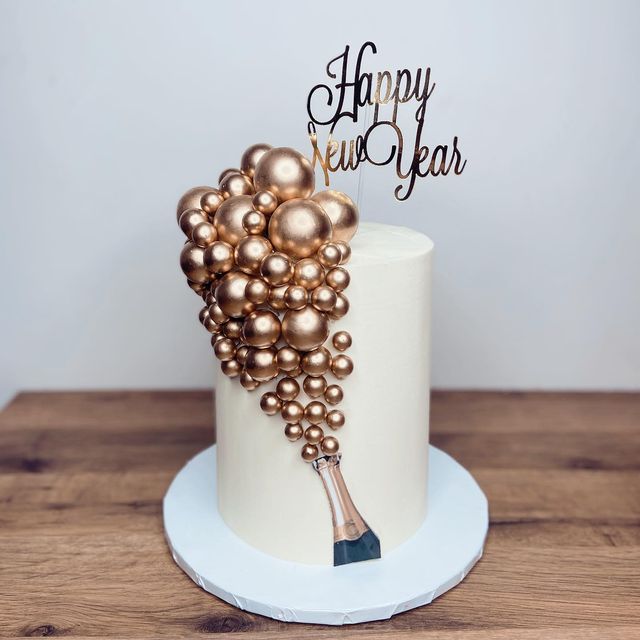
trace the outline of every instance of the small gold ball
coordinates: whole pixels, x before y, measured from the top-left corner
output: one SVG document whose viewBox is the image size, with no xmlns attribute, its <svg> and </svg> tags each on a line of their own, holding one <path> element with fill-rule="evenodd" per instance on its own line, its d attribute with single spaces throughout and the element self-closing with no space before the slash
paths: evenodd
<svg viewBox="0 0 640 640">
<path fill-rule="evenodd" d="M 328 386 L 325 390 L 324 394 L 324 398 L 326 402 L 332 405 L 336 405 L 340 403 L 343 399 L 343 392 L 342 388 L 338 385 L 333 384 Z"/>
<path fill-rule="evenodd" d="M 206 192 L 201 198 L 200 203 L 200 208 L 212 218 L 219 207 L 224 201 L 224 197 L 218 189 Z"/>
<path fill-rule="evenodd" d="M 256 304 L 262 304 L 267 301 L 270 289 L 268 285 L 260 278 L 253 278 L 246 284 L 245 295 L 247 299 Z"/>
<path fill-rule="evenodd" d="M 262 382 L 270 380 L 277 376 L 278 372 L 278 368 L 275 361 L 276 350 L 272 347 L 264 349 L 252 348 L 247 353 L 244 367 L 247 373 L 254 379 Z"/>
<path fill-rule="evenodd" d="M 294 424 L 288 424 L 285 426 L 284 433 L 288 440 L 292 442 L 299 440 L 302 436 L 304 431 L 303 427 L 300 424 L 296 423 Z"/>
<path fill-rule="evenodd" d="M 194 243 L 200 247 L 205 248 L 217 240 L 217 232 L 213 224 L 206 222 L 202 222 L 195 227 L 192 232 L 192 239 Z"/>
<path fill-rule="evenodd" d="M 303 459 L 307 462 L 313 462 L 317 457 L 319 452 L 317 446 L 307 443 L 302 447 L 301 451 L 301 455 Z"/>
<path fill-rule="evenodd" d="M 339 449 L 339 442 L 335 437 L 331 436 L 325 436 L 321 443 L 321 451 L 327 455 L 333 455 L 337 453 Z"/>
<path fill-rule="evenodd" d="M 268 347 L 276 343 L 280 336 L 281 331 L 279 319 L 272 311 L 261 309 L 253 312 L 246 317 L 242 329 L 242 337 L 245 343 L 251 346 L 261 348 Z"/>
<path fill-rule="evenodd" d="M 215 292 L 215 297 L 219 306 L 226 315 L 236 318 L 246 316 L 254 310 L 255 305 L 246 298 L 245 294 L 246 286 L 250 278 L 245 273 L 238 271 L 232 271 L 224 275 L 217 286 Z"/>
<path fill-rule="evenodd" d="M 315 377 L 311 376 L 307 376 L 303 382 L 303 388 L 305 392 L 309 397 L 313 398 L 317 398 L 322 396 L 327 387 L 327 383 L 326 379 L 322 376 Z"/>
<path fill-rule="evenodd" d="M 332 359 L 330 352 L 325 347 L 320 347 L 305 354 L 301 360 L 301 367 L 305 373 L 311 376 L 320 376 L 326 373 L 330 367 Z"/>
<path fill-rule="evenodd" d="M 200 311 L 199 314 L 199 320 L 203 325 L 205 320 L 205 319 L 209 317 L 209 315 L 208 306 L 204 306 Z"/>
<path fill-rule="evenodd" d="M 257 191 L 253 198 L 252 202 L 255 209 L 267 216 L 271 215 L 274 212 L 278 205 L 278 201 L 274 194 L 265 190 Z"/>
<path fill-rule="evenodd" d="M 251 146 L 244 152 L 241 158 L 240 166 L 241 172 L 250 178 L 254 175 L 256 166 L 261 157 L 269 150 L 273 147 L 271 145 L 263 143 L 259 143 Z"/>
<path fill-rule="evenodd" d="M 187 237 L 188 239 L 192 239 L 193 230 L 199 225 L 203 223 L 208 223 L 208 218 L 201 209 L 189 209 L 182 213 L 179 219 L 179 225 L 181 229 Z"/>
<path fill-rule="evenodd" d="M 345 264 L 349 262 L 351 255 L 351 248 L 349 244 L 344 242 L 334 242 L 339 249 L 341 253 L 341 257 L 340 264 Z"/>
<path fill-rule="evenodd" d="M 217 341 L 214 347 L 214 351 L 216 356 L 219 360 L 224 361 L 233 359 L 235 355 L 236 349 L 234 341 L 228 338 L 224 338 L 224 339 Z"/>
<path fill-rule="evenodd" d="M 258 274 L 262 260 L 267 256 L 271 254 L 272 248 L 270 243 L 265 237 L 254 235 L 250 235 L 239 240 L 234 252 L 235 261 L 239 269 L 246 273 L 253 275 Z"/>
<path fill-rule="evenodd" d="M 304 415 L 304 407 L 299 402 L 295 401 L 288 401 L 283 404 L 281 411 L 281 415 L 285 422 L 290 423 L 299 423 L 303 419 Z"/>
<path fill-rule="evenodd" d="M 300 391 L 299 383 L 294 379 L 289 377 L 285 377 L 280 380 L 276 386 L 276 393 L 281 400 L 286 401 L 292 401 L 299 395 Z M 300 420 L 288 420 L 288 422 L 297 422 Z"/>
<path fill-rule="evenodd" d="M 352 343 L 352 338 L 350 334 L 346 331 L 338 331 L 333 335 L 332 341 L 334 348 L 340 351 L 344 351 L 351 347 Z"/>
<path fill-rule="evenodd" d="M 227 177 L 233 174 L 239 174 L 241 173 L 239 169 L 235 168 L 225 168 L 219 175 L 218 179 L 218 183 L 220 183 Z"/>
<path fill-rule="evenodd" d="M 216 302 L 208 308 L 208 312 L 211 319 L 218 324 L 222 324 L 226 322 L 229 318 L 222 310 Z"/>
<path fill-rule="evenodd" d="M 297 378 L 302 374 L 302 370 L 300 366 L 299 365 L 294 369 L 292 370 L 287 372 L 288 376 L 292 377 L 293 378 Z"/>
<path fill-rule="evenodd" d="M 330 218 L 333 229 L 332 239 L 338 241 L 348 242 L 353 236 L 357 230 L 359 218 L 359 212 L 354 202 L 345 194 L 341 192 L 333 190 L 325 190 L 312 195 L 312 199 L 320 205 Z"/>
<path fill-rule="evenodd" d="M 207 291 L 206 295 L 204 296 L 204 300 L 207 307 L 208 307 L 215 303 L 215 298 L 211 291 Z"/>
<path fill-rule="evenodd" d="M 204 249 L 196 245 L 192 242 L 187 242 L 182 248 L 180 256 L 180 265 L 186 277 L 192 282 L 201 284 L 206 282 L 209 278 L 209 274 L 204 263 Z"/>
<path fill-rule="evenodd" d="M 252 200 L 250 195 L 236 195 L 230 197 L 221 204 L 214 216 L 213 222 L 217 230 L 219 239 L 224 241 L 234 246 L 238 243 L 240 239 L 248 235 L 244 228 L 242 223 L 245 214 L 253 210 Z M 242 179 L 249 180 L 245 177 L 241 176 Z"/>
<path fill-rule="evenodd" d="M 343 354 L 339 354 L 332 359 L 331 366 L 332 373 L 338 378 L 341 379 L 345 378 L 351 374 L 353 370 L 353 360 L 347 355 Z"/>
<path fill-rule="evenodd" d="M 215 335 L 220 334 L 222 326 L 214 321 L 210 316 L 207 316 L 204 321 L 203 324 L 206 330 Z"/>
<path fill-rule="evenodd" d="M 277 364 L 280 370 L 287 372 L 295 370 L 300 365 L 300 356 L 298 352 L 290 347 L 283 347 L 278 350 L 276 358 Z"/>
<path fill-rule="evenodd" d="M 313 424 L 312 426 L 307 427 L 304 433 L 304 436 L 308 443 L 316 445 L 320 443 L 324 437 L 324 433 L 322 428 Z"/>
<path fill-rule="evenodd" d="M 271 392 L 267 392 L 262 395 L 260 402 L 260 406 L 263 411 L 268 415 L 274 415 L 280 411 L 282 404 L 280 400 L 275 393 Z"/>
<path fill-rule="evenodd" d="M 221 362 L 221 369 L 223 373 L 229 377 L 235 377 L 239 376 L 242 371 L 242 367 L 236 359 L 230 360 Z"/>
<path fill-rule="evenodd" d="M 220 332 L 217 333 L 214 333 L 211 337 L 211 344 L 214 349 L 215 345 L 220 341 L 227 338 Z"/>
<path fill-rule="evenodd" d="M 187 283 L 190 288 L 198 295 L 204 295 L 205 293 L 205 284 L 208 284 L 206 283 L 202 283 L 192 282 L 188 280 L 187 279 Z"/>
<path fill-rule="evenodd" d="M 332 311 L 328 313 L 329 317 L 334 320 L 340 319 L 341 318 L 348 313 L 349 307 L 349 301 L 343 293 L 338 293 L 337 296 L 336 303 Z"/>
<path fill-rule="evenodd" d="M 308 198 L 313 192 L 315 185 L 314 170 L 309 160 L 296 150 L 284 147 L 270 149 L 263 154 L 257 164 L 253 178 L 257 190 L 267 190 L 274 194 L 280 202 L 297 198 Z"/>
<path fill-rule="evenodd" d="M 331 312 L 335 307 L 337 300 L 337 294 L 330 286 L 321 285 L 314 289 L 311 295 L 311 304 L 318 310 L 324 312 Z"/>
<path fill-rule="evenodd" d="M 325 418 L 327 414 L 326 406 L 322 402 L 316 401 L 312 401 L 305 406 L 304 416 L 306 420 L 312 424 L 316 425 L 322 422 Z"/>
<path fill-rule="evenodd" d="M 326 276 L 326 282 L 335 292 L 340 292 L 347 288 L 350 282 L 350 277 L 348 272 L 343 267 L 335 267 L 328 272 Z"/>
<path fill-rule="evenodd" d="M 317 258 L 320 263 L 325 267 L 330 268 L 334 267 L 340 264 L 342 256 L 340 249 L 335 243 L 325 243 L 318 249 Z"/>
<path fill-rule="evenodd" d="M 324 270 L 320 263 L 311 258 L 304 258 L 296 263 L 294 268 L 293 279 L 296 284 L 301 286 L 308 290 L 312 290 L 321 285 L 324 279 Z"/>
<path fill-rule="evenodd" d="M 340 429 L 345 423 L 345 418 L 344 414 L 340 411 L 335 409 L 328 412 L 326 416 L 326 421 L 329 427 L 334 430 Z"/>
<path fill-rule="evenodd" d="M 266 228 L 267 222 L 265 215 L 258 211 L 250 211 L 243 216 L 242 225 L 245 231 L 251 235 L 261 235 Z"/>
<path fill-rule="evenodd" d="M 246 357 L 249 350 L 249 348 L 247 345 L 243 345 L 239 347 L 238 346 L 236 353 L 236 359 L 243 367 L 246 362 Z"/>
<path fill-rule="evenodd" d="M 231 245 L 222 241 L 215 241 L 206 248 L 203 255 L 205 266 L 209 272 L 221 274 L 230 271 L 234 265 L 234 251 Z"/>
<path fill-rule="evenodd" d="M 243 371 L 240 376 L 240 383 L 246 390 L 250 391 L 254 390 L 260 386 L 260 382 L 254 379 L 245 371 Z"/>
<path fill-rule="evenodd" d="M 300 309 L 307 305 L 308 297 L 308 292 L 304 287 L 297 285 L 291 285 L 287 287 L 284 298 L 285 305 L 290 309 Z"/>
<path fill-rule="evenodd" d="M 232 339 L 237 339 L 241 336 L 243 327 L 242 321 L 235 319 L 231 319 L 226 322 L 223 326 L 222 330 L 225 336 Z"/>
<path fill-rule="evenodd" d="M 275 310 L 280 311 L 286 309 L 285 298 L 287 287 L 288 286 L 284 285 L 283 286 L 275 287 L 271 288 L 267 301 L 270 307 Z"/>
<path fill-rule="evenodd" d="M 287 310 L 282 321 L 282 334 L 284 339 L 288 345 L 300 351 L 310 351 L 322 345 L 328 337 L 329 329 L 328 320 L 325 314 L 320 312 L 312 306 L 309 305 L 299 310 Z"/>
<path fill-rule="evenodd" d="M 204 186 L 200 186 L 188 190 L 180 199 L 177 206 L 176 215 L 176 219 L 179 220 L 183 212 L 190 209 L 199 209 L 202 196 L 207 192 L 214 191 L 214 187 Z"/>
<path fill-rule="evenodd" d="M 293 266 L 289 257 L 282 253 L 273 253 L 264 258 L 260 267 L 260 273 L 267 283 L 273 286 L 277 286 L 285 284 L 290 281 L 293 274 Z"/>
<path fill-rule="evenodd" d="M 226 176 L 221 182 L 219 188 L 220 191 L 225 198 L 229 198 L 233 196 L 244 195 L 253 195 L 254 191 L 253 184 L 250 178 L 242 174 L 233 173 Z"/>
</svg>

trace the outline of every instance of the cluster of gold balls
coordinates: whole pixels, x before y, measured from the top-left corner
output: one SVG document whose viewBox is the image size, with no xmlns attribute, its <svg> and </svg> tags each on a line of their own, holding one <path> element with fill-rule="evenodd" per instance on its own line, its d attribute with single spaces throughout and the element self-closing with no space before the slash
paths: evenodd
<svg viewBox="0 0 640 640">
<path fill-rule="evenodd" d="M 267 415 L 281 415 L 286 424 L 284 432 L 289 441 L 305 440 L 300 456 L 310 463 L 322 453 L 331 456 L 339 451 L 338 439 L 325 433 L 323 425 L 338 431 L 345 423 L 344 413 L 332 407 L 343 401 L 343 389 L 325 376 L 343 379 L 353 371 L 352 359 L 343 352 L 351 346 L 351 336 L 345 331 L 337 331 L 330 342 L 338 353 L 333 355 L 326 345 L 330 322 L 346 315 L 350 306 L 344 292 L 351 280 L 345 266 L 351 254 L 349 242 L 358 227 L 358 210 L 347 195 L 328 189 L 314 194 L 315 180 L 311 163 L 295 149 L 256 143 L 243 154 L 239 169 L 227 169 L 220 175 L 218 188 L 196 187 L 184 194 L 177 206 L 178 223 L 187 237 L 179 262 L 191 288 L 205 300 L 199 320 L 212 335 L 212 344 L 224 375 L 237 378 L 249 392 L 273 380 L 276 388 L 261 395 L 260 406 Z M 300 401 L 301 386 L 298 379 L 304 376 L 302 388 L 311 401 L 304 405 Z"/>
</svg>

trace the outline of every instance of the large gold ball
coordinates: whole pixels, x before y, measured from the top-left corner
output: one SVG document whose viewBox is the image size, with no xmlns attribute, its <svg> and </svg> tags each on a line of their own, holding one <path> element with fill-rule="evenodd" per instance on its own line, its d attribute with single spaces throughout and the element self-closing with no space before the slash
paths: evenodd
<svg viewBox="0 0 640 640">
<path fill-rule="evenodd" d="M 302 437 L 304 430 L 301 425 L 296 423 L 297 424 L 288 424 L 285 426 L 284 433 L 288 440 L 292 442 L 298 440 Z"/>
<path fill-rule="evenodd" d="M 329 331 L 328 319 L 325 315 L 309 305 L 299 310 L 288 310 L 285 314 L 282 323 L 282 333 L 284 338 L 288 345 L 300 351 L 310 351 L 322 345 L 328 337 Z"/>
<path fill-rule="evenodd" d="M 333 384 L 327 387 L 324 392 L 324 398 L 326 402 L 332 405 L 336 405 L 340 403 L 343 399 L 343 390 L 339 385 Z"/>
<path fill-rule="evenodd" d="M 289 257 L 282 253 L 273 253 L 264 258 L 260 267 L 260 273 L 267 283 L 274 286 L 283 285 L 290 281 L 293 274 L 293 266 Z"/>
<path fill-rule="evenodd" d="M 340 264 L 345 264 L 349 262 L 351 255 L 351 248 L 349 244 L 344 242 L 336 242 L 335 244 L 339 249 L 341 256 Z"/>
<path fill-rule="evenodd" d="M 214 242 L 205 249 L 204 254 L 204 262 L 208 270 L 212 273 L 225 273 L 231 270 L 234 265 L 234 248 L 229 244 L 220 240 Z"/>
<path fill-rule="evenodd" d="M 192 242 L 187 242 L 183 247 L 180 254 L 180 265 L 184 274 L 191 282 L 200 283 L 206 282 L 209 278 L 209 274 L 204 263 L 204 249 L 196 245 Z"/>
<path fill-rule="evenodd" d="M 274 344 L 278 341 L 281 332 L 279 319 L 272 311 L 261 309 L 255 311 L 248 315 L 244 321 L 242 331 L 242 335 L 244 342 L 251 346 L 263 348 L 268 347 Z"/>
<path fill-rule="evenodd" d="M 343 267 L 334 267 L 326 275 L 326 284 L 337 292 L 340 292 L 347 288 L 350 282 L 350 277 L 348 272 Z"/>
<path fill-rule="evenodd" d="M 221 364 L 221 369 L 223 373 L 229 377 L 236 377 L 240 375 L 242 371 L 242 367 L 236 359 L 224 361 Z"/>
<path fill-rule="evenodd" d="M 252 391 L 259 387 L 261 383 L 253 378 L 245 371 L 243 371 L 240 376 L 240 383 L 247 391 Z"/>
<path fill-rule="evenodd" d="M 280 411 L 282 404 L 280 400 L 275 393 L 271 392 L 267 392 L 262 395 L 260 402 L 260 406 L 263 411 L 268 415 L 274 415 Z"/>
<path fill-rule="evenodd" d="M 257 164 L 253 178 L 256 190 L 266 190 L 272 193 L 282 202 L 296 198 L 307 198 L 312 194 L 315 187 L 315 178 L 313 168 L 309 160 L 296 150 L 285 147 L 271 148 L 263 154 Z"/>
<path fill-rule="evenodd" d="M 319 454 L 318 446 L 307 443 L 302 447 L 301 452 L 301 456 L 305 462 L 313 462 Z"/>
<path fill-rule="evenodd" d="M 215 292 L 215 297 L 219 306 L 226 315 L 236 318 L 246 316 L 254 310 L 255 305 L 245 297 L 245 292 L 246 286 L 250 278 L 245 273 L 238 271 L 233 271 L 224 275 L 217 286 Z"/>
<path fill-rule="evenodd" d="M 328 314 L 331 319 L 336 320 L 341 318 L 348 313 L 349 307 L 349 301 L 343 293 L 338 293 L 335 305 L 332 311 L 331 310 Z"/>
<path fill-rule="evenodd" d="M 268 231 L 269 238 L 276 249 L 295 258 L 305 258 L 314 254 L 322 244 L 326 243 L 331 237 L 332 230 L 329 218 L 320 206 L 311 200 L 299 198 L 282 203 L 270 217 Z"/>
<path fill-rule="evenodd" d="M 323 395 L 327 387 L 327 382 L 324 376 L 312 377 L 314 376 L 307 376 L 303 382 L 303 388 L 305 392 L 309 397 L 313 398 L 317 398 Z"/>
<path fill-rule="evenodd" d="M 290 309 L 302 309 L 308 303 L 308 292 L 304 287 L 296 285 L 289 285 L 286 290 L 284 300 L 286 306 Z"/>
<path fill-rule="evenodd" d="M 235 355 L 236 349 L 235 344 L 232 340 L 228 338 L 224 338 L 224 339 L 217 341 L 214 347 L 215 354 L 218 359 L 224 361 L 233 359 Z"/>
<path fill-rule="evenodd" d="M 304 415 L 304 407 L 299 402 L 295 401 L 288 401 L 283 404 L 281 411 L 281 416 L 285 422 L 290 423 L 299 423 L 303 419 Z"/>
<path fill-rule="evenodd" d="M 215 189 L 204 194 L 200 201 L 200 208 L 212 218 L 217 210 L 224 200 L 224 197 L 219 190 Z"/>
<path fill-rule="evenodd" d="M 177 220 L 179 220 L 183 212 L 190 209 L 199 209 L 201 205 L 201 198 L 205 193 L 216 190 L 212 187 L 204 186 L 200 186 L 188 190 L 180 199 L 177 206 Z"/>
<path fill-rule="evenodd" d="M 271 347 L 266 349 L 251 348 L 247 354 L 244 367 L 247 373 L 254 379 L 260 381 L 267 381 L 272 379 L 278 375 L 278 368 L 275 360 L 276 352 L 275 348 Z"/>
<path fill-rule="evenodd" d="M 340 351 L 344 351 L 351 347 L 352 343 L 352 338 L 350 334 L 346 331 L 339 331 L 334 334 L 332 340 L 333 346 Z"/>
<path fill-rule="evenodd" d="M 312 401 L 305 406 L 304 417 L 308 422 L 314 425 L 321 423 L 325 418 L 327 414 L 326 406 L 322 402 L 316 401 Z"/>
<path fill-rule="evenodd" d="M 324 374 L 329 370 L 332 360 L 330 352 L 325 347 L 321 347 L 305 354 L 301 360 L 301 367 L 305 373 L 311 376 L 320 376 Z"/>
<path fill-rule="evenodd" d="M 330 268 L 339 265 L 342 258 L 342 254 L 338 246 L 334 243 L 325 243 L 318 249 L 317 256 L 318 261 L 325 267 Z"/>
<path fill-rule="evenodd" d="M 333 455 L 337 453 L 339 449 L 339 443 L 336 437 L 330 436 L 325 436 L 321 443 L 321 449 L 324 454 L 329 455 Z"/>
<path fill-rule="evenodd" d="M 341 411 L 337 410 L 332 410 L 327 413 L 325 420 L 330 428 L 336 430 L 341 428 L 345 423 L 345 416 Z"/>
<path fill-rule="evenodd" d="M 195 227 L 192 232 L 192 239 L 195 244 L 203 248 L 205 248 L 217 240 L 217 231 L 213 224 L 206 222 L 202 222 Z"/>
<path fill-rule="evenodd" d="M 243 325 L 242 320 L 232 319 L 227 321 L 224 325 L 222 330 L 225 336 L 232 339 L 238 339 L 242 334 Z"/>
<path fill-rule="evenodd" d="M 249 235 L 260 235 L 265 230 L 267 223 L 265 215 L 258 211 L 253 210 L 245 214 L 242 221 L 243 228 Z"/>
<path fill-rule="evenodd" d="M 234 173 L 226 175 L 220 183 L 219 189 L 225 199 L 235 196 L 242 195 L 252 196 L 254 192 L 253 184 L 250 178 L 239 173 Z"/>
<path fill-rule="evenodd" d="M 337 294 L 331 287 L 322 285 L 314 289 L 311 295 L 311 304 L 318 310 L 324 312 L 329 312 L 333 310 L 337 301 Z"/>
<path fill-rule="evenodd" d="M 318 203 L 328 215 L 331 221 L 333 229 L 332 239 L 337 241 L 348 242 L 354 235 L 358 227 L 359 215 L 358 210 L 354 202 L 344 193 L 333 190 L 326 190 L 317 193 L 312 196 L 312 200 Z"/>
<path fill-rule="evenodd" d="M 266 152 L 273 148 L 271 145 L 264 143 L 259 143 L 251 146 L 244 152 L 241 158 L 240 167 L 242 173 L 251 178 L 254 176 L 256 166 L 258 162 Z"/>
<path fill-rule="evenodd" d="M 179 226 L 187 237 L 187 238 L 191 240 L 193 231 L 198 225 L 208 222 L 208 218 L 201 209 L 188 209 L 182 213 L 179 219 Z"/>
<path fill-rule="evenodd" d="M 299 395 L 300 391 L 299 383 L 294 379 L 290 377 L 284 377 L 276 384 L 276 393 L 281 400 L 286 401 L 292 401 Z M 286 420 L 289 422 L 297 422 L 300 420 Z"/>
<path fill-rule="evenodd" d="M 252 202 L 255 210 L 262 213 L 266 216 L 270 215 L 274 212 L 278 205 L 278 201 L 274 194 L 269 191 L 263 190 L 261 191 L 257 191 L 253 197 Z"/>
<path fill-rule="evenodd" d="M 331 366 L 331 371 L 337 378 L 341 379 L 345 378 L 351 374 L 353 370 L 353 361 L 348 355 L 342 354 L 338 354 L 332 359 Z"/>
<path fill-rule="evenodd" d="M 304 433 L 305 440 L 311 444 L 315 445 L 320 443 L 324 437 L 324 433 L 322 428 L 316 425 L 314 425 L 307 427 Z"/>
<path fill-rule="evenodd" d="M 276 359 L 279 369 L 286 372 L 292 371 L 298 367 L 300 363 L 300 356 L 298 352 L 290 347 L 281 347 L 278 351 Z"/>
<path fill-rule="evenodd" d="M 252 278 L 247 284 L 245 292 L 247 299 L 256 304 L 262 304 L 267 301 L 270 289 L 268 285 L 260 278 Z"/>
<path fill-rule="evenodd" d="M 248 235 L 243 226 L 242 222 L 245 214 L 253 210 L 253 206 L 249 195 L 236 195 L 229 198 L 222 203 L 215 214 L 213 221 L 218 233 L 219 239 L 224 241 L 235 247 L 240 239 Z"/>
<path fill-rule="evenodd" d="M 280 311 L 286 309 L 285 297 L 287 288 L 286 284 L 282 286 L 277 286 L 270 289 L 267 301 L 270 307 L 275 310 Z"/>
<path fill-rule="evenodd" d="M 255 275 L 259 273 L 261 262 L 266 256 L 271 254 L 272 248 L 270 242 L 262 236 L 250 235 L 239 240 L 234 253 L 236 263 L 239 269 L 249 274 Z"/>
<path fill-rule="evenodd" d="M 311 258 L 305 258 L 300 260 L 295 264 L 293 278 L 294 282 L 308 290 L 316 289 L 324 280 L 324 270 L 320 263 Z"/>
</svg>

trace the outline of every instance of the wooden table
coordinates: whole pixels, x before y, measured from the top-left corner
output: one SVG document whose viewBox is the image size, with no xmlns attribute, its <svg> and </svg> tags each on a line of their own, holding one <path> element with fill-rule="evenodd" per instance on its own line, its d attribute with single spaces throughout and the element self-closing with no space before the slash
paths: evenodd
<svg viewBox="0 0 640 640">
<path fill-rule="evenodd" d="M 490 498 L 491 526 L 484 557 L 463 583 L 428 606 L 399 615 L 389 621 L 339 628 L 286 624 L 237 610 L 197 588 L 174 563 L 164 543 L 160 501 L 171 479 L 186 460 L 213 441 L 211 394 L 206 392 L 147 392 L 139 393 L 21 393 L 0 416 L 0 636 L 66 635 L 76 637 L 181 637 L 215 633 L 222 637 L 251 639 L 356 637 L 360 639 L 580 639 L 640 638 L 640 394 L 433 393 L 431 440 L 469 468 Z"/>
</svg>

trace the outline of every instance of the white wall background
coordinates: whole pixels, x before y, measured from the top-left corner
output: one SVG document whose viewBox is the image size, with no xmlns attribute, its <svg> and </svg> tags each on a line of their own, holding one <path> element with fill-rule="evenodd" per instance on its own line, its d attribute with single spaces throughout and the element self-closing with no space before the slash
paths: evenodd
<svg viewBox="0 0 640 640">
<path fill-rule="evenodd" d="M 433 330 L 433 380 L 436 387 L 640 389 L 640 187 L 638 151 L 640 120 L 640 2 L 521 2 L 278 2 L 0 2 L 0 154 L 2 399 L 21 388 L 188 387 L 209 385 L 213 366 L 208 339 L 196 319 L 199 301 L 184 284 L 176 259 L 182 241 L 173 207 L 181 192 L 192 185 L 212 182 L 223 167 L 235 164 L 245 146 L 260 140 L 307 150 L 305 100 L 311 86 L 324 79 L 324 64 L 347 44 L 375 40 L 381 52 L 371 70 L 431 65 L 436 83 L 424 141 L 434 144 L 458 135 L 469 164 L 462 176 L 420 181 L 408 203 L 396 206 L 389 196 L 396 182 L 390 168 L 367 169 L 362 218 L 408 225 L 430 234 L 437 246 Z"/>
</svg>

